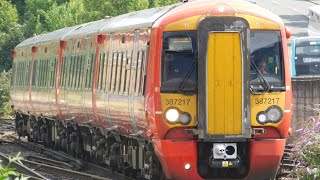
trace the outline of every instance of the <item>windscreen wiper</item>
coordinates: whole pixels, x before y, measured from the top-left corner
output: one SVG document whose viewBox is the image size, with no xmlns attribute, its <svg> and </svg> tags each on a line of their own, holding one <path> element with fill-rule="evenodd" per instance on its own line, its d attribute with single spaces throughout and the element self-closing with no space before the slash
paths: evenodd
<svg viewBox="0 0 320 180">
<path fill-rule="evenodd" d="M 254 94 L 263 94 L 269 91 L 271 87 L 269 83 L 265 78 L 261 72 L 259 70 L 253 61 L 251 59 L 251 67 L 252 67 L 256 70 L 259 81 L 263 83 L 262 85 L 258 87 L 253 87 L 255 86 L 250 85 L 250 91 Z M 260 93 L 259 90 L 262 90 Z"/>
<path fill-rule="evenodd" d="M 195 94 L 193 93 L 197 90 L 196 87 L 192 93 L 191 93 L 183 90 L 186 83 L 186 80 L 188 80 L 192 74 L 196 67 L 196 61 L 197 63 L 196 59 L 195 59 L 191 66 L 189 68 L 183 79 L 181 80 L 177 87 L 177 91 L 180 93 L 185 94 Z"/>
</svg>

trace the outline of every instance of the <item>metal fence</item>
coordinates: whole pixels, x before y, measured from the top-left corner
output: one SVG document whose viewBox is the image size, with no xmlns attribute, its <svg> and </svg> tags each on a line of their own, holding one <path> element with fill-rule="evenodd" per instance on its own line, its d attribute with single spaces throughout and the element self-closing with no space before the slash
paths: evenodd
<svg viewBox="0 0 320 180">
<path fill-rule="evenodd" d="M 293 77 L 292 79 L 293 101 L 293 116 L 292 123 L 291 128 L 292 126 L 293 131 L 299 129 L 300 124 L 303 124 L 305 120 L 312 116 L 318 115 L 318 113 L 320 110 L 320 78 L 318 75 L 317 77 L 313 76 L 306 76 L 304 77 Z"/>
</svg>

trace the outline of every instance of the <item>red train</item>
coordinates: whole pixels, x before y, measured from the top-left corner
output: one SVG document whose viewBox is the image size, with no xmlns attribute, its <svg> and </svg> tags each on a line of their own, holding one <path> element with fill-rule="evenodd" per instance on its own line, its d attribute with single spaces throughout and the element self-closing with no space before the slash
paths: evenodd
<svg viewBox="0 0 320 180">
<path fill-rule="evenodd" d="M 169 6 L 144 10 L 62 29 L 49 33 L 33 37 L 20 43 L 12 53 L 14 58 L 11 88 L 11 97 L 16 114 L 16 126 L 19 136 L 27 136 L 29 141 L 42 143 L 46 146 L 63 150 L 75 156 L 110 165 L 111 169 L 147 179 L 270 179 L 274 177 L 283 153 L 290 126 L 292 111 L 291 87 L 287 48 L 287 39 L 291 35 L 286 30 L 281 19 L 269 11 L 244 1 L 200 0 L 180 3 Z"/>
</svg>

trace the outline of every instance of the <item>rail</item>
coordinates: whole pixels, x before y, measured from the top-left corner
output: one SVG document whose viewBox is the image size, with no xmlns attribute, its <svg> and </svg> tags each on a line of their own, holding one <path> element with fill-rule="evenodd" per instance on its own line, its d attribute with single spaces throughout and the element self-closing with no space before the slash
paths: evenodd
<svg viewBox="0 0 320 180">
<path fill-rule="evenodd" d="M 19 163 L 14 161 L 10 163 L 9 167 L 13 167 L 17 169 L 15 170 L 22 174 L 28 177 L 28 179 L 47 179 L 47 178 L 36 172 L 28 167 L 24 165 L 23 160 L 21 160 L 22 164 Z M 0 153 L 0 159 L 1 159 L 3 164 L 9 164 L 9 156 L 5 155 L 7 154 Z"/>
<path fill-rule="evenodd" d="M 94 179 L 107 179 L 106 177 L 118 180 L 131 180 L 132 178 L 116 172 L 112 171 L 108 168 L 100 165 L 87 162 L 68 155 L 63 152 L 58 152 L 48 148 L 46 148 L 41 145 L 23 141 L 19 140 L 15 140 L 14 142 L 19 145 L 24 147 L 30 150 L 44 154 L 57 160 L 53 160 L 46 158 L 38 156 L 29 156 L 25 157 L 32 161 L 23 160 L 29 165 L 37 168 L 39 167 L 47 169 L 47 167 L 50 167 L 48 171 L 50 172 L 50 168 L 54 167 L 59 169 L 53 170 L 55 171 L 64 174 L 76 173 L 77 171 L 72 170 L 80 170 L 83 172 L 91 172 L 89 173 L 75 174 L 74 177 L 76 179 L 85 179 L 89 178 Z M 81 166 L 79 169 L 79 164 Z"/>
</svg>

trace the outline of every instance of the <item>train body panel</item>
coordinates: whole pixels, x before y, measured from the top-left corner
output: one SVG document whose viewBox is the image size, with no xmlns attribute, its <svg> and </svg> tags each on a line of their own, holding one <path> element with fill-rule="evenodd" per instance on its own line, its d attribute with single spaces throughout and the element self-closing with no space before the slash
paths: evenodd
<svg viewBox="0 0 320 180">
<path fill-rule="evenodd" d="M 57 55 L 59 51 L 59 42 L 51 43 L 42 44 L 38 46 L 36 54 L 34 57 L 32 79 L 31 99 L 37 115 L 43 114 L 44 116 L 53 117 L 58 115 L 58 111 L 56 108 L 56 97 L 55 84 L 56 72 L 57 62 L 58 58 Z M 47 68 L 49 69 L 45 72 L 40 70 Z"/>
<path fill-rule="evenodd" d="M 252 4 L 240 1 L 199 0 L 125 14 L 60 30 L 38 37 L 30 38 L 36 41 L 26 40 L 17 46 L 14 61 L 14 71 L 11 95 L 17 114 L 19 134 L 27 134 L 30 140 L 50 145 L 76 156 L 80 155 L 109 165 L 115 169 L 132 170 L 147 179 L 156 179 L 164 176 L 170 179 L 254 179 L 274 177 L 282 155 L 290 126 L 292 111 L 290 73 L 286 47 L 287 33 L 283 23 L 279 17 L 264 9 Z M 22 68 L 25 61 L 30 67 Z M 23 77 L 23 72 L 33 78 Z M 23 51 L 28 56 L 20 56 Z M 56 79 L 50 80 L 54 74 Z M 261 58 L 265 64 L 260 64 Z"/>
</svg>

